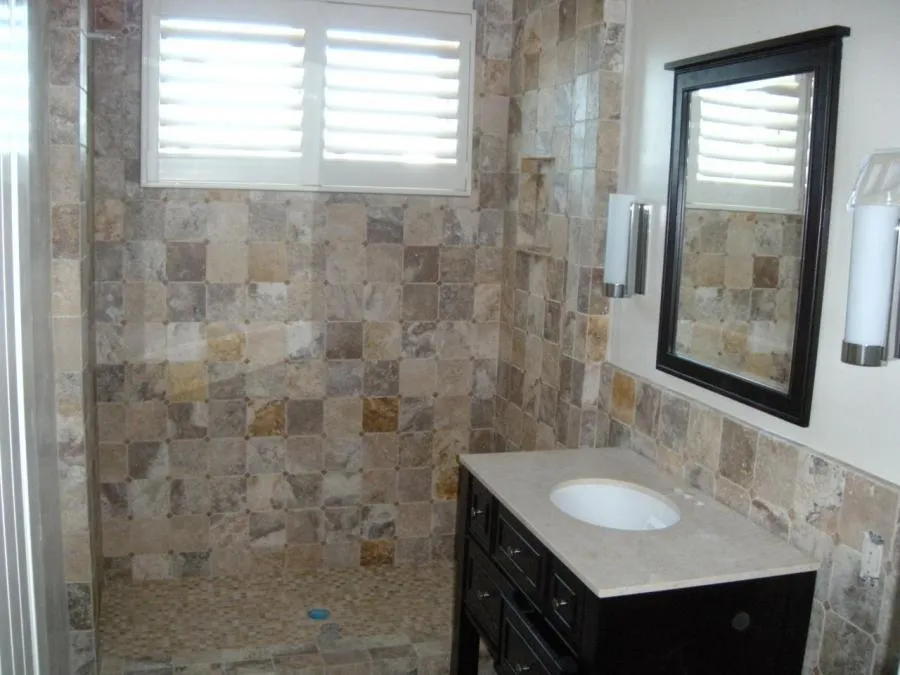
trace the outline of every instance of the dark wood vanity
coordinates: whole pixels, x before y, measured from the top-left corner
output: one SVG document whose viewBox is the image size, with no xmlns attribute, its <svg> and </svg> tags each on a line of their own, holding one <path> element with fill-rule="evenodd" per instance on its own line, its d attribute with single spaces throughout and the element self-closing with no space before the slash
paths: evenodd
<svg viewBox="0 0 900 675">
<path fill-rule="evenodd" d="M 485 644 L 500 675 L 562 675 L 567 673 L 629 675 L 793 675 L 801 673 L 816 573 L 809 572 L 647 593 L 597 597 L 465 467 L 461 467 L 456 548 L 457 566 L 451 675 L 475 675 L 479 667 L 479 639 Z M 596 565 L 603 565 L 603 555 L 598 555 Z"/>
</svg>

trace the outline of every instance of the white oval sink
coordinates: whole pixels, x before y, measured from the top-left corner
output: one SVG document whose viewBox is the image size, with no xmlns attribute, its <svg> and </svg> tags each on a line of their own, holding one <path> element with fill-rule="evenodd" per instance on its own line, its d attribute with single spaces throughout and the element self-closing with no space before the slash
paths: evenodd
<svg viewBox="0 0 900 675">
<path fill-rule="evenodd" d="M 564 513 L 589 524 L 612 529 L 634 531 L 649 531 L 663 529 L 673 526 L 680 520 L 680 512 L 673 502 L 664 496 L 639 485 L 612 480 L 594 479 L 580 479 L 562 483 L 554 487 L 550 494 L 551 502 Z"/>
</svg>

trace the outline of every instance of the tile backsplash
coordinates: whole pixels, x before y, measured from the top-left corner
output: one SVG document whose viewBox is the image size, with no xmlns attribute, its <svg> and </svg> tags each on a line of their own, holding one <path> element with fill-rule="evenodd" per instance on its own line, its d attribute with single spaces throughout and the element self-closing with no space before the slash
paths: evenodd
<svg viewBox="0 0 900 675">
<path fill-rule="evenodd" d="M 103 550 L 109 572 L 141 579 L 244 573 L 264 562 L 290 568 L 418 563 L 451 556 L 458 454 L 491 449 L 499 328 L 512 6 L 505 0 L 491 0 L 480 7 L 476 88 L 474 161 L 477 189 L 471 198 L 449 198 L 142 188 L 139 182 L 139 128 L 140 2 L 127 2 L 124 15 L 107 15 L 117 39 L 96 44 L 94 68 L 96 149 L 95 308 Z"/>
<path fill-rule="evenodd" d="M 809 449 L 745 424 L 703 404 L 640 379 L 607 363 L 603 365 L 599 410 L 610 417 L 610 446 L 630 446 L 670 473 L 681 476 L 699 489 L 821 562 L 817 584 L 804 672 L 830 674 L 895 673 L 900 659 L 900 612 L 897 605 L 900 553 L 900 532 L 898 524 L 899 488 L 817 454 Z M 865 544 L 880 548 L 883 558 L 875 575 L 863 574 L 862 553 Z"/>
</svg>

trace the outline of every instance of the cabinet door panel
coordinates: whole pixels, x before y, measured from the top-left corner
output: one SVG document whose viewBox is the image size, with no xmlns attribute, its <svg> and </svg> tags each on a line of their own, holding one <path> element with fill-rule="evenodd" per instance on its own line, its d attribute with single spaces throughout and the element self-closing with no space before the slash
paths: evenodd
<svg viewBox="0 0 900 675">
<path fill-rule="evenodd" d="M 471 483 L 467 517 L 468 532 L 475 538 L 489 551 L 491 542 L 491 525 L 495 508 L 495 501 L 490 492 L 473 477 Z"/>
<path fill-rule="evenodd" d="M 494 649 L 499 645 L 499 639 L 504 597 L 510 594 L 509 588 L 502 576 L 475 543 L 469 543 L 467 559 L 465 603 L 470 613 Z"/>
<path fill-rule="evenodd" d="M 790 675 L 800 672 L 805 634 L 796 635 L 796 624 L 806 625 L 809 617 L 793 616 L 789 606 L 792 593 L 811 599 L 813 576 L 806 580 L 802 575 L 725 584 L 604 600 L 600 605 L 602 660 L 618 675 L 755 675 L 763 673 Z M 794 604 L 809 606 L 805 601 Z"/>
<path fill-rule="evenodd" d="M 523 592 L 537 604 L 540 598 L 543 565 L 545 556 L 543 549 L 530 533 L 507 513 L 501 510 L 497 522 L 497 544 L 495 552 L 495 559 L 500 567 Z"/>
</svg>

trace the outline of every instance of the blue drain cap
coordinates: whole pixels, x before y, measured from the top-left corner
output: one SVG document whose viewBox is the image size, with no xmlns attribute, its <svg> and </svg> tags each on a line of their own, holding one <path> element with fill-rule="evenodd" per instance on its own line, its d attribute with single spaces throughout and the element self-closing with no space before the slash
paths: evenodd
<svg viewBox="0 0 900 675">
<path fill-rule="evenodd" d="M 317 608 L 309 610 L 308 614 L 309 618 L 313 620 L 320 621 L 327 620 L 330 616 L 330 610 Z"/>
</svg>

